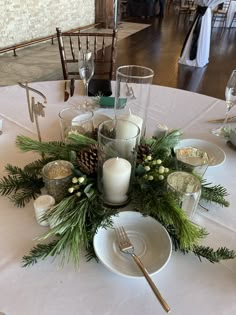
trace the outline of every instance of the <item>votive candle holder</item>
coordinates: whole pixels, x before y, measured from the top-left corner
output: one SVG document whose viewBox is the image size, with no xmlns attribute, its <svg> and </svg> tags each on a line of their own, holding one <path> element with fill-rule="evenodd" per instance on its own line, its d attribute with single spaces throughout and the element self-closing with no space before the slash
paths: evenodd
<svg viewBox="0 0 236 315">
<path fill-rule="evenodd" d="M 67 161 L 63 160 L 58 160 L 50 162 L 43 167 L 42 172 L 43 180 L 45 184 L 45 187 L 49 195 L 51 195 L 55 200 L 57 202 L 61 201 L 68 193 L 68 188 L 70 187 L 72 178 L 73 176 L 73 164 Z"/>
<path fill-rule="evenodd" d="M 199 202 L 201 194 L 201 185 L 200 181 L 196 176 L 192 174 L 187 172 L 178 171 L 172 173 L 168 175 L 167 180 L 167 187 L 168 191 L 170 191 L 174 194 L 179 205 L 186 213 L 190 219 L 192 219 Z"/>
</svg>

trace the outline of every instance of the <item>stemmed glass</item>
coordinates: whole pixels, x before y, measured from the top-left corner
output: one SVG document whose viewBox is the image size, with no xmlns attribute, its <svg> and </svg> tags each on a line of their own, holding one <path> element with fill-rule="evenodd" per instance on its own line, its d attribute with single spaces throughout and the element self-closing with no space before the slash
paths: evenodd
<svg viewBox="0 0 236 315">
<path fill-rule="evenodd" d="M 81 50 L 79 51 L 78 62 L 78 66 L 80 77 L 83 81 L 85 88 L 85 93 L 86 99 L 85 106 L 87 105 L 88 101 L 88 88 L 89 82 L 91 79 L 94 73 L 94 56 L 92 51 L 88 50 Z"/>
<path fill-rule="evenodd" d="M 217 128 L 212 130 L 212 133 L 217 136 L 223 136 L 228 121 L 228 117 L 229 113 L 232 108 L 232 107 L 236 105 L 236 69 L 234 70 L 233 70 L 229 79 L 225 90 L 226 108 L 226 112 L 224 121 L 221 127 Z"/>
</svg>

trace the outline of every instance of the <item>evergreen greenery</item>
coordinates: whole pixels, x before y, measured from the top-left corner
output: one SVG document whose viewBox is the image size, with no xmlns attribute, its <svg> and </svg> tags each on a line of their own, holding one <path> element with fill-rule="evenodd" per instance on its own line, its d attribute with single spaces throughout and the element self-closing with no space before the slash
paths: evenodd
<svg viewBox="0 0 236 315">
<path fill-rule="evenodd" d="M 77 153 L 97 143 L 94 139 L 76 134 L 70 134 L 68 143 L 56 142 L 39 142 L 26 137 L 18 136 L 16 144 L 23 152 L 32 151 L 40 153 L 42 158 L 27 165 L 23 169 L 10 165 L 6 166 L 7 175 L 0 180 L 0 194 L 9 196 L 16 206 L 22 207 L 33 198 L 34 200 L 40 193 L 40 189 L 44 186 L 41 174 L 42 167 L 50 161 L 58 159 L 70 160 L 75 165 L 75 176 L 83 176 L 83 181 L 79 184 L 71 184 L 71 195 L 65 198 L 44 215 L 43 220 L 48 220 L 54 227 L 38 239 L 39 243 L 31 250 L 29 254 L 23 257 L 23 267 L 29 266 L 49 257 L 60 255 L 62 264 L 71 260 L 78 266 L 81 248 L 85 247 L 87 251 L 87 259 L 96 258 L 92 243 L 98 228 L 102 227 L 107 228 L 112 226 L 111 216 L 117 214 L 119 210 L 105 207 L 96 188 L 96 178 L 92 176 L 85 176 L 81 171 L 76 163 L 76 157 Z M 201 240 L 207 236 L 207 231 L 189 220 L 187 216 L 179 206 L 175 196 L 166 189 L 166 178 L 169 173 L 176 169 L 176 163 L 172 148 L 179 142 L 179 131 L 175 130 L 160 138 L 142 139 L 141 144 L 150 148 L 150 156 L 143 156 L 136 169 L 131 198 L 131 202 L 135 210 L 145 215 L 151 216 L 159 221 L 168 231 L 175 249 L 186 253 L 191 252 L 201 259 L 205 258 L 213 263 L 225 259 L 235 259 L 235 252 L 224 247 L 216 250 L 201 245 Z M 214 185 L 202 182 L 202 199 L 227 207 L 229 204 L 226 199 L 227 193 L 226 189 L 219 185 Z"/>
</svg>

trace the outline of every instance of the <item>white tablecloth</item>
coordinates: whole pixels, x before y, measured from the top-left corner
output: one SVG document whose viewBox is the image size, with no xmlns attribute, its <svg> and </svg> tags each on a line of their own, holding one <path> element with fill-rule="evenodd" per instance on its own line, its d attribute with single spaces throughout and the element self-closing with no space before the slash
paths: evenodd
<svg viewBox="0 0 236 315">
<path fill-rule="evenodd" d="M 61 315 L 68 314 L 73 315 L 80 314 L 115 315 L 164 314 L 164 312 L 144 279 L 132 279 L 121 277 L 108 270 L 101 264 L 94 260 L 87 263 L 82 254 L 79 270 L 75 270 L 72 264 L 65 265 L 63 269 L 58 268 L 58 259 L 52 261 L 48 259 L 26 269 L 21 267 L 21 259 L 36 243 L 35 238 L 45 232 L 48 228 L 39 226 L 35 220 L 32 202 L 24 208 L 15 208 L 7 197 L 0 197 L 0 229 L 1 233 L 0 250 L 0 311 L 8 315 Z M 236 207 L 235 188 L 236 182 L 235 171 L 236 153 L 228 148 L 222 139 L 213 136 L 209 131 L 213 126 L 207 123 L 207 119 L 223 116 L 225 109 L 224 102 L 213 98 L 180 90 L 158 86 L 152 86 L 151 93 L 151 104 L 149 112 L 149 131 L 158 123 L 167 124 L 169 128 L 181 128 L 184 133 L 183 138 L 198 138 L 210 141 L 221 147 L 226 152 L 226 161 L 222 166 L 208 168 L 206 175 L 207 181 L 215 184 L 220 183 L 226 187 L 229 193 L 229 200 L 231 204 L 229 208 L 214 207 L 208 212 L 199 208 L 193 220 L 207 228 L 210 234 L 203 243 L 216 248 L 220 246 L 226 246 L 232 249 L 236 250 Z M 212 264 L 205 260 L 201 262 L 192 254 L 185 255 L 174 251 L 167 266 L 159 273 L 152 277 L 155 282 L 172 309 L 172 314 L 181 315 L 224 315 L 236 315 L 236 260 L 227 261 L 217 264 Z M 0 177 L 6 174 L 4 170 L 6 163 L 22 166 L 34 159 L 35 155 L 31 153 L 21 153 L 15 146 L 15 137 L 20 134 L 37 138 L 35 126 L 29 121 L 26 102 L 25 91 L 17 86 L 0 88 L 0 118 L 4 118 L 3 133 L 0 137 Z M 63 81 L 31 84 L 47 96 L 48 100 L 46 111 L 46 118 L 40 118 L 43 140 L 59 139 L 59 125 L 57 119 L 57 115 L 60 109 L 68 105 L 63 102 Z M 76 95 L 79 88 L 76 83 Z M 70 100 L 75 100 L 79 96 L 75 96 Z"/>
</svg>

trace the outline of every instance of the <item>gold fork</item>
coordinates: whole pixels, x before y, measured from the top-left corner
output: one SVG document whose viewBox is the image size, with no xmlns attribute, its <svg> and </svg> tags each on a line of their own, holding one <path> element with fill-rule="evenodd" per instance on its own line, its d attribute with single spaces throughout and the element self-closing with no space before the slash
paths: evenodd
<svg viewBox="0 0 236 315">
<path fill-rule="evenodd" d="M 166 301 L 164 299 L 154 283 L 151 278 L 147 270 L 141 261 L 138 257 L 134 252 L 134 247 L 131 242 L 123 226 L 115 228 L 115 230 L 116 237 L 120 250 L 125 253 L 131 255 L 134 260 L 142 272 L 150 286 L 160 303 L 166 312 L 168 313 L 170 312 L 170 308 Z"/>
</svg>

